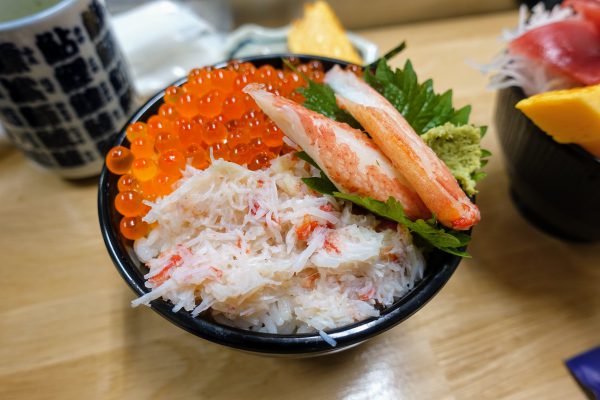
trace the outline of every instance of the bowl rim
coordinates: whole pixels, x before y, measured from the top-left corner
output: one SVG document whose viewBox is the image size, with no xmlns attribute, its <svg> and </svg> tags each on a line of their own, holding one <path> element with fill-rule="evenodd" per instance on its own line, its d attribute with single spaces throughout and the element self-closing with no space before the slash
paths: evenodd
<svg viewBox="0 0 600 400">
<path fill-rule="evenodd" d="M 273 334 L 244 330 L 201 318 L 192 318 L 188 311 L 181 310 L 176 313 L 172 311 L 172 304 L 159 298 L 151 302 L 152 309 L 175 325 L 199 337 L 213 342 L 240 350 L 273 355 L 311 354 L 315 355 L 333 352 L 356 345 L 395 326 L 415 313 L 437 294 L 451 277 L 461 261 L 462 257 L 435 251 L 429 260 L 441 265 L 435 273 L 427 274 L 403 297 L 381 312 L 381 315 L 328 331 L 327 335 L 334 339 L 338 344 L 334 347 L 330 346 L 319 333 L 299 334 Z M 98 213 L 101 233 L 108 252 L 118 272 L 136 294 L 140 296 L 149 291 L 134 273 L 136 267 L 132 264 L 119 236 L 112 226 L 108 185 L 111 179 L 115 179 L 104 164 L 98 183 Z M 345 61 L 327 57 L 289 53 L 281 53 L 238 58 L 239 62 L 271 63 L 275 60 L 296 57 L 303 61 L 315 60 L 344 66 L 352 64 Z M 120 131 L 113 142 L 112 146 L 121 145 L 125 139 L 125 130 L 128 125 L 139 120 L 163 98 L 164 88 L 153 96 L 137 110 Z M 186 77 L 176 80 L 172 85 L 180 85 L 187 81 Z M 227 65 L 226 61 L 212 65 L 216 68 L 221 68 Z"/>
</svg>

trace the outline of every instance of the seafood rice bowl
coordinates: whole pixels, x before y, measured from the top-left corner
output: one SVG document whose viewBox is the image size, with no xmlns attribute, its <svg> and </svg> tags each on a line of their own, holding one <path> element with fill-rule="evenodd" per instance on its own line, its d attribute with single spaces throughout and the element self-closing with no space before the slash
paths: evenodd
<svg viewBox="0 0 600 400">
<path fill-rule="evenodd" d="M 191 70 L 186 80 L 156 96 L 133 117 L 115 147 L 108 151 L 100 185 L 99 206 L 104 238 L 111 255 L 120 272 L 140 297 L 132 301 L 132 306 L 147 305 L 181 327 L 210 340 L 238 348 L 262 352 L 311 353 L 349 347 L 391 327 L 415 312 L 442 287 L 466 252 L 470 229 L 480 221 L 480 212 L 472 200 L 488 153 L 479 147 L 485 128 L 469 124 L 470 105 L 454 110 L 451 92 L 436 94 L 430 79 L 420 84 L 409 60 L 403 68 L 392 69 L 384 58 L 371 70 L 333 60 L 293 57 L 256 59 L 257 63 L 233 61 L 219 68 L 208 67 Z"/>
</svg>

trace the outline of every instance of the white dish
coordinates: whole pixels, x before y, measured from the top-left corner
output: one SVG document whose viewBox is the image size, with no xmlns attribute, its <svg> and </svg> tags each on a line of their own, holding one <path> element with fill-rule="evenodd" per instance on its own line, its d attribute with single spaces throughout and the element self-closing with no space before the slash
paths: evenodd
<svg viewBox="0 0 600 400">
<path fill-rule="evenodd" d="M 242 26 L 228 35 L 225 44 L 225 54 L 226 58 L 237 58 L 261 54 L 272 54 L 289 52 L 287 45 L 287 37 L 290 29 L 290 25 L 279 28 L 267 28 L 256 25 L 251 24 Z M 378 53 L 378 49 L 375 44 L 353 33 L 348 33 L 348 37 L 361 56 L 365 64 L 371 63 L 377 59 Z"/>
</svg>

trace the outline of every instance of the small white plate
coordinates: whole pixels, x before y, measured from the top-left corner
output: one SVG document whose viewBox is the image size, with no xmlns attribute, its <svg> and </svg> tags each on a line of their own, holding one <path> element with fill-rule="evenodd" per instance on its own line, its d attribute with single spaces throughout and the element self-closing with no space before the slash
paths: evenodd
<svg viewBox="0 0 600 400">
<path fill-rule="evenodd" d="M 251 24 L 242 26 L 228 35 L 225 44 L 225 58 L 230 59 L 260 54 L 267 54 L 284 53 L 289 52 L 287 45 L 287 39 L 290 28 L 290 25 L 279 28 L 267 28 L 256 25 Z M 353 33 L 348 33 L 349 38 L 355 48 L 359 53 L 365 64 L 368 64 L 376 60 L 378 55 L 378 49 L 375 44 Z"/>
</svg>

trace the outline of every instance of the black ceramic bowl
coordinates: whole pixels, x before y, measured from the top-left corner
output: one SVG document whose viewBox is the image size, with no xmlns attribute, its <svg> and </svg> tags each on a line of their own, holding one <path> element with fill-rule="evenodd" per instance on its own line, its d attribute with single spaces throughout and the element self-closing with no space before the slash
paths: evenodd
<svg viewBox="0 0 600 400">
<path fill-rule="evenodd" d="M 578 146 L 558 143 L 542 131 L 519 110 L 514 105 L 526 96 L 520 88 L 512 87 L 501 90 L 498 94 L 496 106 L 496 125 L 510 181 L 512 197 L 522 215 L 540 229 L 559 238 L 572 241 L 600 241 L 600 160 Z"/>
<path fill-rule="evenodd" d="M 187 311 L 171 312 L 172 305 L 166 301 L 158 300 L 152 302 L 152 308 L 169 321 L 193 334 L 216 343 L 242 350 L 273 355 L 313 355 L 331 353 L 357 345 L 372 337 L 389 329 L 407 318 L 418 310 L 436 294 L 448 280 L 459 264 L 461 258 L 441 252 L 433 252 L 428 258 L 424 277 L 410 293 L 382 312 L 380 317 L 366 320 L 328 332 L 337 343 L 336 347 L 331 347 L 319 334 L 278 335 L 253 332 L 234 328 L 217 323 L 206 314 L 194 319 Z M 104 167 L 100 177 L 98 202 L 101 231 L 108 251 L 120 274 L 138 296 L 150 291 L 144 286 L 144 275 L 147 271 L 146 267 L 138 260 L 129 241 L 119 235 L 119 223 L 120 217 L 113 205 L 113 200 L 118 192 L 117 185 L 118 176 L 112 174 Z M 137 111 L 129 122 L 144 121 L 157 112 L 158 108 L 162 103 L 163 92 L 156 95 Z M 247 58 L 241 61 L 251 61 L 257 66 L 269 64 L 277 68 L 282 68 L 282 59 L 290 55 L 272 55 Z M 321 61 L 327 70 L 336 64 L 347 65 L 347 63 L 333 59 L 318 57 L 298 56 L 302 62 L 316 59 Z M 113 145 L 127 144 L 124 128 Z M 182 84 L 186 80 L 180 80 L 176 84 Z M 220 68 L 226 64 L 216 65 Z"/>
</svg>

